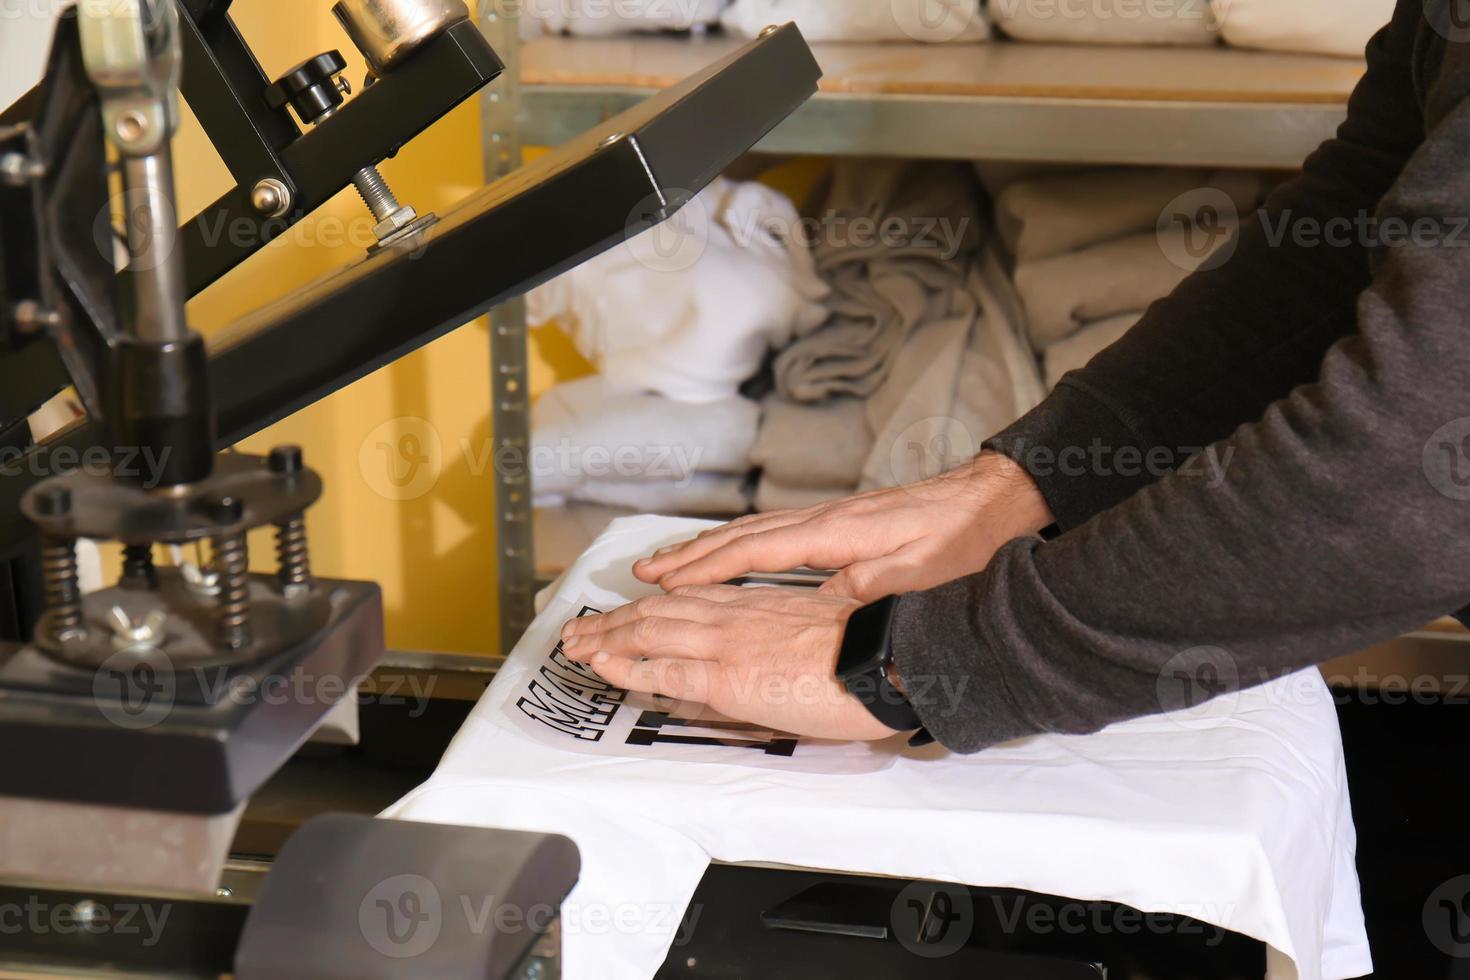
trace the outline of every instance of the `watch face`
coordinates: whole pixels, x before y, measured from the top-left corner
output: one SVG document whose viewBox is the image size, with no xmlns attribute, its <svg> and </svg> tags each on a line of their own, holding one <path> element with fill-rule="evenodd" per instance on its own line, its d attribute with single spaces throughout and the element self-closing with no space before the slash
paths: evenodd
<svg viewBox="0 0 1470 980">
<path fill-rule="evenodd" d="M 859 609 L 849 618 L 836 668 L 837 680 L 844 681 L 878 672 L 888 656 L 890 634 L 896 598 L 889 598 Z"/>
</svg>

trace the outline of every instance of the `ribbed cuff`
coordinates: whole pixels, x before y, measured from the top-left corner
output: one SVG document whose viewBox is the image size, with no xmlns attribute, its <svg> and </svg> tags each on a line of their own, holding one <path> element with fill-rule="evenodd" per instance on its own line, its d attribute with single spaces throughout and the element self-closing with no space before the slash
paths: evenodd
<svg viewBox="0 0 1470 980">
<path fill-rule="evenodd" d="M 998 652 L 985 637 L 975 634 L 969 609 L 981 574 L 927 591 L 906 595 L 899 600 L 893 625 L 892 640 L 896 667 L 913 705 L 928 732 L 945 747 L 958 753 L 972 753 L 1034 732 L 1034 725 L 1027 723 L 1006 688 Z"/>
<path fill-rule="evenodd" d="M 1045 401 L 1005 430 L 988 440 L 983 448 L 1008 456 L 1032 477 L 1064 533 L 1133 495 L 1157 478 L 1156 468 L 1145 465 L 1148 450 L 1135 431 L 1125 422 L 1124 413 L 1090 391 L 1064 380 Z"/>
</svg>

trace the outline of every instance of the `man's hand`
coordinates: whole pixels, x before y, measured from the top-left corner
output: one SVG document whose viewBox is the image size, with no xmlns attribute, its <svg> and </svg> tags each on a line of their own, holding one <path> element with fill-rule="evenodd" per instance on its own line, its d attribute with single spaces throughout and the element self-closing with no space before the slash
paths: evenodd
<svg viewBox="0 0 1470 980">
<path fill-rule="evenodd" d="M 838 740 L 878 740 L 897 734 L 881 723 L 835 679 L 834 671 L 848 617 L 860 605 L 853 600 L 773 588 L 746 589 L 728 586 L 700 586 L 677 589 L 670 595 L 647 598 L 607 614 L 573 619 L 563 629 L 563 650 L 570 659 L 589 664 L 600 676 L 618 687 L 707 706 L 724 717 L 791 734 Z"/>
<path fill-rule="evenodd" d="M 929 481 L 840 500 L 799 511 L 785 511 L 747 517 L 703 533 L 691 541 L 667 548 L 633 567 L 638 579 L 673 590 L 683 586 L 719 583 L 752 572 L 780 572 L 802 567 L 839 570 L 822 591 L 867 602 L 891 595 L 928 589 L 982 570 L 1001 546 L 1012 539 L 1036 533 L 1054 521 L 1032 479 L 1014 462 L 1000 454 L 984 453 L 966 466 Z"/>
</svg>

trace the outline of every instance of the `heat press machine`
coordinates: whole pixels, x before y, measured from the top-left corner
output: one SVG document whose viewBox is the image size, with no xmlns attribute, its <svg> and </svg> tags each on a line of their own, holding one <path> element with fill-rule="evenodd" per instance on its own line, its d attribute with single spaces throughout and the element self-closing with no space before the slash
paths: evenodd
<svg viewBox="0 0 1470 980">
<path fill-rule="evenodd" d="M 268 79 L 230 17 L 230 0 L 81 0 L 60 15 L 44 81 L 0 119 L 0 695 L 0 901 L 68 910 L 70 928 L 10 931 L 0 940 L 0 969 L 299 978 L 554 976 L 556 915 L 517 929 L 495 929 L 460 911 L 476 895 L 522 909 L 557 909 L 578 876 L 578 852 L 566 838 L 331 816 L 311 821 L 285 845 L 253 907 L 210 907 L 244 804 L 383 656 L 382 603 L 376 585 L 314 576 L 304 517 L 323 489 L 299 448 L 283 445 L 260 457 L 226 451 L 237 442 L 669 216 L 814 92 L 820 71 L 795 27 L 774 28 L 737 53 L 436 216 L 398 199 L 376 168 L 440 117 L 496 80 L 504 67 L 461 0 L 340 0 L 333 12 L 371 70 L 355 87 L 338 50 L 313 54 L 279 79 Z M 351 184 L 373 214 L 375 244 L 359 261 L 248 315 L 208 345 L 188 325 L 184 303 Z M 229 170 L 235 186 L 183 226 L 176 219 L 171 143 L 183 96 Z M 146 910 L 205 899 L 196 930 L 153 945 L 117 943 L 106 917 L 122 895 Z M 76 545 L 80 538 L 120 543 L 124 559 L 115 585 L 84 596 L 78 584 Z M 87 417 L 37 445 L 26 419 L 66 386 L 74 387 Z M 274 535 L 274 572 L 251 573 L 249 532 Z M 158 547 L 207 544 L 208 561 L 155 565 Z M 260 697 L 262 691 L 306 681 L 316 698 Z M 233 950 L 228 970 L 206 967 L 221 947 Z"/>
</svg>

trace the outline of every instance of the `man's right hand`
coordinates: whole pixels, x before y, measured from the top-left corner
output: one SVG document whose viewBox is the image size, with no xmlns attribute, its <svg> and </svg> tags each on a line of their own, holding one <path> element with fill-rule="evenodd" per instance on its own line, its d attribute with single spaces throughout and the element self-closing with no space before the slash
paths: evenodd
<svg viewBox="0 0 1470 980">
<path fill-rule="evenodd" d="M 1053 517 L 1031 478 L 1013 461 L 996 453 L 985 453 L 959 469 L 924 482 L 838 500 L 802 510 L 754 515 L 705 532 L 694 539 L 665 549 L 634 565 L 636 577 L 669 590 L 682 586 L 718 584 L 751 572 L 782 572 L 803 567 L 838 571 L 822 591 L 867 602 L 889 595 L 925 590 L 982 570 L 997 550 L 1010 540 L 1036 533 L 1053 523 Z"/>
</svg>

